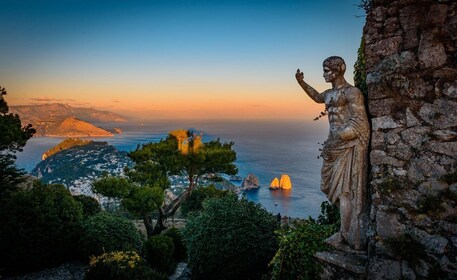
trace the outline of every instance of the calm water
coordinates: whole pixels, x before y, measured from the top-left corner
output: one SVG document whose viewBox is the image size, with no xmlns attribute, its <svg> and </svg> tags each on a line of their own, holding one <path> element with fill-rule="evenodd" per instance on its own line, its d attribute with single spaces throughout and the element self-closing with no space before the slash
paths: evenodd
<svg viewBox="0 0 457 280">
<path fill-rule="evenodd" d="M 258 191 L 250 191 L 246 193 L 247 198 L 253 201 L 261 203 L 268 211 L 288 216 L 305 218 L 309 215 L 315 217 L 319 214 L 321 202 L 325 200 L 325 196 L 320 190 L 320 169 L 322 162 L 318 158 L 320 143 L 326 139 L 328 127 L 324 120 L 315 122 L 309 121 L 234 121 L 225 122 L 219 121 L 197 122 L 185 121 L 160 121 L 144 123 L 136 123 L 116 124 L 115 127 L 119 127 L 123 130 L 123 134 L 108 138 L 96 138 L 95 141 L 106 141 L 123 151 L 129 151 L 135 149 L 138 144 L 157 141 L 165 137 L 168 132 L 174 129 L 192 129 L 203 132 L 205 141 L 217 138 L 224 142 L 231 141 L 235 142 L 234 148 L 238 154 L 236 163 L 239 169 L 239 175 L 243 178 L 250 173 L 257 175 L 260 181 L 261 187 Z M 47 150 L 61 142 L 64 138 L 52 138 L 39 137 L 29 140 L 23 152 L 18 155 L 17 166 L 28 171 L 32 170 L 41 159 L 41 155 Z M 269 184 L 274 177 L 278 177 L 282 174 L 289 174 L 294 188 L 288 191 L 282 190 L 272 191 L 268 189 Z M 102 127 L 109 128 L 106 124 L 98 124 Z"/>
</svg>

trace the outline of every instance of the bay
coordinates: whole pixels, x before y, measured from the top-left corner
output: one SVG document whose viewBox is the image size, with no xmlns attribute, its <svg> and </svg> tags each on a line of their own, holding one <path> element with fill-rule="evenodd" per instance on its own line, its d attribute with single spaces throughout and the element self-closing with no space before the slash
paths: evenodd
<svg viewBox="0 0 457 280">
<path fill-rule="evenodd" d="M 306 218 L 310 216 L 317 217 L 320 211 L 320 203 L 326 199 L 324 194 L 320 190 L 320 169 L 323 162 L 318 158 L 320 145 L 327 137 L 328 125 L 323 121 L 286 120 L 226 121 L 157 120 L 148 122 L 132 122 L 116 124 L 96 124 L 106 129 L 121 128 L 124 133 L 107 138 L 94 138 L 95 141 L 105 141 L 122 151 L 132 151 L 140 144 L 150 142 L 156 142 L 165 137 L 169 131 L 176 129 L 191 129 L 203 133 L 203 141 L 219 138 L 224 142 L 234 142 L 234 148 L 237 153 L 237 159 L 236 164 L 239 170 L 239 175 L 243 178 L 251 173 L 256 175 L 259 179 L 261 186 L 259 190 L 245 192 L 246 197 L 250 200 L 259 203 L 269 211 L 275 214 L 279 213 L 283 216 Z M 64 138 L 48 137 L 34 137 L 28 141 L 24 151 L 18 154 L 17 166 L 30 172 L 41 159 L 41 155 L 47 150 L 61 142 Z M 268 187 L 272 179 L 288 173 L 294 187 L 290 190 L 269 190 Z"/>
</svg>

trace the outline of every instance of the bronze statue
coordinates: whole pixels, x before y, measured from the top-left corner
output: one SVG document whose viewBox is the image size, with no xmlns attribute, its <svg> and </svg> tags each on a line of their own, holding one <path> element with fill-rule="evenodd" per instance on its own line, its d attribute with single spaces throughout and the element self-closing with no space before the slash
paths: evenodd
<svg viewBox="0 0 457 280">
<path fill-rule="evenodd" d="M 367 177 L 367 150 L 370 131 L 362 91 L 346 82 L 344 75 L 347 66 L 341 57 L 333 56 L 326 59 L 323 63 L 324 79 L 332 84 L 332 88 L 321 93 L 318 92 L 304 81 L 304 74 L 298 69 L 296 73 L 296 79 L 305 92 L 317 103 L 325 103 L 330 126 L 329 135 L 322 152 L 323 160 L 321 189 L 327 196 L 330 201 L 339 207 L 341 219 L 341 225 L 340 232 L 331 237 L 327 241 L 334 244 L 339 243 L 344 240 L 353 248 L 359 250 L 364 249 L 366 245 L 367 203 L 366 183 Z"/>
</svg>

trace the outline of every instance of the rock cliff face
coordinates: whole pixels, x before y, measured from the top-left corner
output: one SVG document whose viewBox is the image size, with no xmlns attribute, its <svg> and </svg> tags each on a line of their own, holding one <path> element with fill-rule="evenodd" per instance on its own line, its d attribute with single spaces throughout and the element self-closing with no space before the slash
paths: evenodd
<svg viewBox="0 0 457 280">
<path fill-rule="evenodd" d="M 457 278 L 457 178 L 457 1 L 373 0 L 364 30 L 368 94 L 368 106 L 372 124 L 371 151 L 371 205 L 370 214 L 371 222 L 369 252 L 368 278 L 373 279 L 442 279 L 443 275 L 452 279 Z M 400 239 L 411 244 L 401 252 L 396 245 Z M 406 251 L 423 252 L 410 254 Z"/>
<path fill-rule="evenodd" d="M 113 133 L 97 127 L 91 124 L 77 119 L 72 117 L 70 117 L 61 122 L 58 126 L 49 130 L 46 135 L 52 137 L 108 137 L 113 136 Z"/>
</svg>

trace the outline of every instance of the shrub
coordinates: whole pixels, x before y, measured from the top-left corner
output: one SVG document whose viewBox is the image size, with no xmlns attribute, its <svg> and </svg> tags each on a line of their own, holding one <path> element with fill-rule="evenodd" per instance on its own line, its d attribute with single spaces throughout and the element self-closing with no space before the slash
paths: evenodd
<svg viewBox="0 0 457 280">
<path fill-rule="evenodd" d="M 139 251 L 141 248 L 142 242 L 139 231 L 135 227 L 133 223 L 125 218 L 104 212 L 101 212 L 89 218 L 84 222 L 81 239 L 81 249 L 84 256 L 95 256 L 100 255 L 105 252 L 122 251 L 126 251 L 130 250 Z"/>
<path fill-rule="evenodd" d="M 334 225 L 322 225 L 310 219 L 308 220 L 295 222 L 290 228 L 286 228 L 279 231 L 279 248 L 276 254 L 270 263 L 271 272 L 270 279 L 274 280 L 285 279 L 318 279 L 318 274 L 321 268 L 313 256 L 317 251 L 321 251 L 327 249 L 327 245 L 323 241 L 333 234 L 336 228 Z"/>
<path fill-rule="evenodd" d="M 164 235 L 169 237 L 173 240 L 174 250 L 173 257 L 176 262 L 179 262 L 185 260 L 187 255 L 187 250 L 184 243 L 182 234 L 178 228 L 172 227 L 163 232 Z"/>
<path fill-rule="evenodd" d="M 82 208 L 84 217 L 87 218 L 96 214 L 100 212 L 101 211 L 101 207 L 98 201 L 94 198 L 89 196 L 83 195 L 77 195 L 72 197 L 74 198 L 74 199 L 82 204 Z"/>
<path fill-rule="evenodd" d="M 194 213 L 202 210 L 203 201 L 209 198 L 221 197 L 227 194 L 229 192 L 218 189 L 212 185 L 206 187 L 201 187 L 192 191 L 188 198 L 182 203 L 181 208 L 181 212 L 184 216 L 188 216 L 190 213 Z"/>
<path fill-rule="evenodd" d="M 82 224 L 83 215 L 81 205 L 75 201 L 68 190 L 63 185 L 42 185 L 37 182 L 31 190 L 19 190 L 0 202 L 0 266 L 12 272 L 19 272 L 37 269 L 58 264 L 77 257 L 75 253 L 77 251 L 78 237 Z"/>
<path fill-rule="evenodd" d="M 166 280 L 168 279 L 167 275 L 153 270 L 149 267 L 146 264 L 135 251 L 119 251 L 115 252 L 105 253 L 103 255 L 96 257 L 91 257 L 89 270 L 87 272 L 85 276 L 85 280 L 97 280 L 101 279 L 112 280 L 143 280 L 141 279 L 150 280 Z"/>
<path fill-rule="evenodd" d="M 279 226 L 276 217 L 265 210 L 259 205 L 244 199 L 240 200 L 234 195 L 227 195 L 221 198 L 214 198 L 206 200 L 203 204 L 203 209 L 198 216 L 191 217 L 188 221 L 183 233 L 188 252 L 188 262 L 194 279 L 260 279 L 261 275 L 266 272 L 268 263 L 276 252 L 277 240 L 274 232 Z"/>
<path fill-rule="evenodd" d="M 150 237 L 145 244 L 144 249 L 147 261 L 150 266 L 155 269 L 161 272 L 170 273 L 174 271 L 176 264 L 173 259 L 174 246 L 172 238 L 162 234 Z"/>
</svg>

